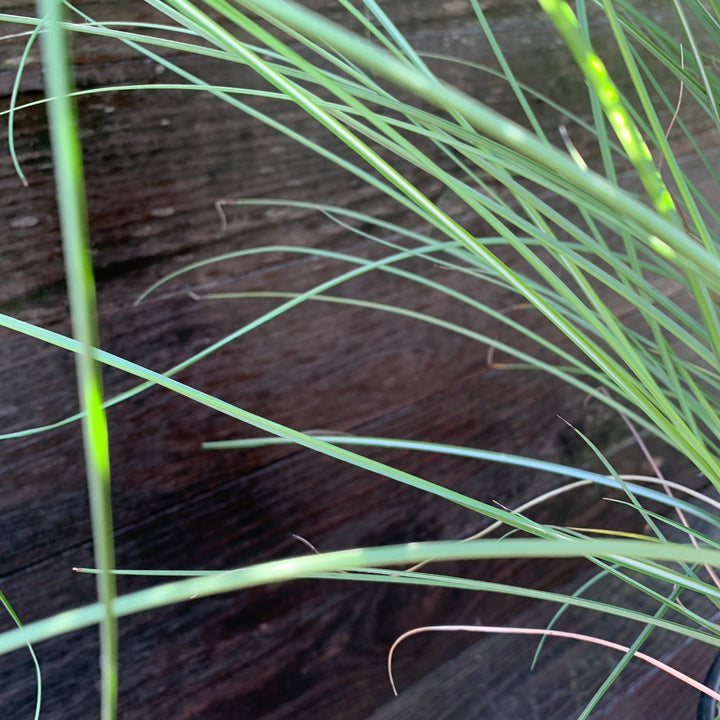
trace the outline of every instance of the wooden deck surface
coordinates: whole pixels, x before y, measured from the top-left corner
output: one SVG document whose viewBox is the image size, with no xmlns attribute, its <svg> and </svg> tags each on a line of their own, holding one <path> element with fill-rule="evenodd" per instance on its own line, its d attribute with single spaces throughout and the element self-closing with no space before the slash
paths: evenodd
<svg viewBox="0 0 720 720">
<path fill-rule="evenodd" d="M 395 669 L 403 692 L 393 700 L 385 673 L 386 654 L 395 637 L 413 626 L 443 623 L 536 624 L 551 611 L 522 599 L 447 590 L 306 580 L 186 603 L 121 620 L 120 718 L 383 720 L 406 718 L 572 718 L 611 666 L 607 655 L 551 643 L 536 676 L 525 677 L 533 643 L 518 639 L 444 635 L 412 639 L 399 652 Z M 175 278 L 135 307 L 134 301 L 153 281 L 196 260 L 266 244 L 324 248 L 378 257 L 377 246 L 315 212 L 300 209 L 226 206 L 228 225 L 223 229 L 213 204 L 220 198 L 266 197 L 324 201 L 413 227 L 405 212 L 336 167 L 204 93 L 155 90 L 88 95 L 79 102 L 103 348 L 162 372 L 275 306 L 276 300 L 228 301 L 193 299 L 211 292 L 262 290 L 301 291 L 347 270 L 347 263 L 282 251 L 234 259 Z M 487 366 L 487 346 L 444 330 L 375 310 L 314 302 L 256 329 L 179 374 L 179 380 L 292 427 L 446 442 L 593 466 L 592 454 L 557 415 L 583 429 L 626 473 L 644 469 L 620 419 L 552 379 L 531 371 L 501 372 Z M 251 451 L 203 451 L 202 442 L 251 435 L 255 430 L 155 387 L 109 410 L 117 564 L 124 568 L 224 569 L 307 552 L 298 535 L 322 550 L 468 536 L 482 525 L 473 512 L 305 451 L 282 447 Z M 74 422 L 44 433 L 1 442 L 0 466 L 0 588 L 25 623 L 94 600 L 94 581 L 70 569 L 93 564 L 79 425 Z M 69 330 L 47 129 L 42 106 L 17 113 L 14 141 L 30 186 L 22 187 L 7 157 L 0 167 L 2 226 L 0 310 L 68 334 Z M 4 331 L 0 333 L 0 432 L 60 421 L 77 410 L 72 357 L 26 337 Z M 98 718 L 97 632 L 94 628 L 37 645 L 43 672 L 43 720 Z M 491 2 L 488 12 L 524 80 L 559 98 L 578 97 L 582 88 L 548 26 L 522 1 Z M 372 456 L 477 498 L 514 507 L 559 479 L 457 458 L 370 450 Z M 421 49 L 488 63 L 490 51 L 472 27 L 469 3 L 395 0 L 382 5 Z M 378 272 L 345 283 L 332 292 L 423 311 L 538 351 L 491 320 L 423 287 Z M 120 45 L 85 37 L 75 43 L 75 77 L 81 89 L 111 84 L 172 82 L 171 74 Z M 655 674 L 633 669 L 597 717 L 692 718 L 694 695 L 663 687 Z M 580 562 L 515 561 L 447 565 L 444 570 L 547 589 L 579 584 L 590 569 Z M 26 651 L 0 658 L 0 718 L 31 718 L 35 691 L 33 668 Z M 543 520 L 575 524 L 636 522 L 620 508 L 610 509 L 600 490 L 584 490 L 538 510 Z M 516 296 L 436 266 L 411 261 L 403 266 L 442 280 L 501 311 L 517 304 Z M 478 73 L 447 63 L 445 76 L 509 113 L 515 105 L 507 90 Z M 293 106 L 251 98 L 248 102 L 344 153 Z M 95 18 L 153 19 L 142 3 L 89 2 L 83 8 Z M 184 59 L 184 66 L 214 79 L 261 87 L 245 69 Z M 5 40 L 0 87 L 6 105 L 22 40 Z M 41 98 L 37 57 L 22 77 L 20 103 Z M 650 443 L 668 471 L 700 487 L 702 483 L 676 457 Z M 671 650 L 699 677 L 709 656 L 683 645 Z M 108 397 L 135 386 L 127 375 L 106 372 Z M 550 338 L 557 332 L 531 311 L 515 310 L 525 323 Z M 433 199 L 441 192 L 438 182 L 408 167 L 408 175 Z M 119 578 L 122 593 L 150 584 L 145 579 Z M 338 3 L 316 0 L 310 4 L 333 17 Z M 613 625 L 613 636 L 632 637 L 632 629 Z M 543 112 L 545 126 L 555 128 L 559 117 Z M 12 618 L 0 615 L 0 628 L 11 628 Z"/>
</svg>

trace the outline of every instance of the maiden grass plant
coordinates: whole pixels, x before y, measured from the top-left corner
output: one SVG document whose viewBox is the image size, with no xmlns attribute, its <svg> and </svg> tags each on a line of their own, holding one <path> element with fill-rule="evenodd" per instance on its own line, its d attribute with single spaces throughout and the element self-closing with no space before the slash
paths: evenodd
<svg viewBox="0 0 720 720">
<path fill-rule="evenodd" d="M 162 24 L 98 23 L 66 2 L 66 20 L 61 20 L 56 0 L 46 0 L 37 18 L 0 15 L 4 21 L 28 25 L 28 46 L 42 37 L 60 207 L 75 338 L 68 338 L 3 314 L 0 324 L 77 354 L 81 414 L 4 438 L 83 420 L 98 578 L 98 602 L 0 634 L 1 653 L 97 623 L 102 636 L 103 718 L 110 720 L 116 710 L 116 618 L 187 599 L 300 577 L 355 580 L 447 586 L 518 595 L 620 616 L 638 624 L 638 636 L 581 716 L 585 718 L 656 627 L 720 647 L 718 627 L 683 601 L 694 593 L 720 607 L 720 591 L 713 568 L 720 565 L 720 506 L 713 500 L 661 477 L 620 477 L 607 462 L 607 475 L 473 448 L 398 439 L 307 435 L 175 381 L 174 373 L 303 302 L 347 303 L 380 309 L 457 332 L 516 357 L 506 368 L 533 367 L 553 374 L 614 409 L 633 428 L 642 428 L 679 451 L 720 491 L 720 314 L 716 292 L 720 286 L 717 198 L 704 194 L 685 172 L 673 147 L 681 142 L 690 148 L 718 192 L 720 181 L 709 154 L 720 132 L 719 81 L 713 54 L 720 44 L 720 6 L 713 1 L 671 0 L 677 23 L 672 34 L 630 0 L 596 0 L 589 5 L 604 14 L 623 68 L 621 91 L 591 42 L 588 2 L 538 1 L 555 26 L 588 86 L 588 119 L 576 116 L 518 80 L 477 0 L 467 0 L 497 61 L 496 69 L 465 63 L 472 72 L 494 74 L 507 82 L 523 115 L 521 125 L 440 79 L 442 63 L 462 61 L 421 55 L 409 44 L 375 0 L 364 0 L 362 11 L 346 0 L 347 27 L 341 27 L 299 4 L 274 0 L 145 0 L 168 19 Z M 70 96 L 62 37 L 68 32 L 87 33 L 122 42 L 176 73 L 179 82 L 151 87 L 207 92 L 323 155 L 407 210 L 407 225 L 393 224 L 340 207 L 293 203 L 325 212 L 329 220 L 378 243 L 386 253 L 375 261 L 335 251 L 282 246 L 249 249 L 199 262 L 163 279 L 145 293 L 200 265 L 256 252 L 318 253 L 348 264 L 347 271 L 300 294 L 268 289 L 280 305 L 161 374 L 98 349 L 75 116 Z M 153 588 L 115 598 L 109 476 L 103 409 L 157 384 L 266 432 L 269 438 L 206 444 L 213 449 L 292 442 L 470 508 L 503 529 L 531 536 L 345 550 L 274 562 L 222 573 L 152 573 L 165 579 Z M 589 585 L 567 595 L 412 570 L 381 570 L 383 566 L 490 557 L 586 557 L 598 566 L 598 577 L 613 575 L 651 597 L 658 608 L 652 615 L 584 597 Z M 464 455 L 572 477 L 576 481 L 510 512 L 365 457 L 359 450 L 375 446 Z M 511 327 L 543 349 L 542 358 L 426 313 L 331 294 L 334 287 L 367 272 L 384 272 L 434 289 Z M 581 483 L 595 483 L 620 489 L 651 530 L 649 536 L 605 538 L 589 530 L 545 526 L 524 516 L 526 510 L 560 492 L 571 492 Z M 407 258 L 421 258 L 511 291 L 547 318 L 572 345 L 574 352 L 525 328 L 519 320 L 401 264 Z M 164 51 L 183 52 L 247 66 L 267 81 L 270 91 L 216 85 L 163 57 Z M 346 147 L 342 155 L 244 102 L 249 93 L 295 103 Z M 564 113 L 598 150 L 591 169 L 565 129 L 558 148 L 532 108 L 537 101 Z M 437 179 L 464 210 L 458 217 L 445 212 L 410 181 L 409 168 Z M 121 369 L 141 381 L 133 390 L 102 402 L 97 363 Z M 692 133 L 700 117 L 715 139 L 700 145 Z M 621 169 L 637 178 L 636 194 L 620 187 Z M 691 311 L 663 292 L 668 287 L 685 291 Z M 622 311 L 634 306 L 642 324 L 627 325 Z M 668 514 L 660 515 L 645 506 L 648 501 L 660 502 Z M 686 542 L 670 542 L 666 536 L 679 530 Z M 223 217 L 235 200 L 217 203 Z M 250 293 L 225 296 L 237 303 Z M 699 519 L 713 530 L 694 529 Z M 244 199 L 236 204 L 274 202 Z"/>
</svg>

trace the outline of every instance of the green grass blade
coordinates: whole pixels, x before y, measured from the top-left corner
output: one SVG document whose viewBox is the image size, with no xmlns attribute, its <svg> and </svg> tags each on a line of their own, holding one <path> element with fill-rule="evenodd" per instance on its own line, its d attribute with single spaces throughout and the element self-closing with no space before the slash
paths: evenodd
<svg viewBox="0 0 720 720">
<path fill-rule="evenodd" d="M 570 6 L 563 0 L 537 0 L 553 22 L 588 82 L 593 88 L 617 136 L 634 166 L 653 204 L 660 215 L 669 218 L 674 224 L 680 224 L 670 195 L 655 165 L 649 150 L 637 127 L 630 117 L 620 99 L 618 91 L 600 58 L 583 32 Z"/>
<path fill-rule="evenodd" d="M 410 543 L 405 545 L 352 549 L 273 561 L 207 576 L 189 578 L 116 597 L 113 608 L 118 617 L 189 600 L 256 586 L 313 576 L 322 573 L 359 570 L 365 568 L 413 564 L 431 558 L 440 561 L 497 558 L 560 558 L 579 557 L 613 559 L 643 558 L 673 562 L 698 562 L 720 567 L 720 552 L 686 545 L 627 540 L 510 539 L 473 541 L 465 543 L 449 542 Z M 0 655 L 24 647 L 28 641 L 33 643 L 95 624 L 103 618 L 103 607 L 98 603 L 60 613 L 50 618 L 25 625 L 0 635 Z M 678 633 L 720 646 L 720 639 L 691 627 L 675 626 Z M 707 592 L 720 597 L 720 591 L 709 587 Z M 350 577 L 343 573 L 338 579 L 347 581 Z M 631 616 L 633 611 L 627 610 L 623 614 Z"/>
<path fill-rule="evenodd" d="M 89 236 L 80 146 L 74 105 L 71 96 L 70 61 L 64 32 L 60 26 L 61 3 L 55 0 L 42 0 L 40 7 L 46 20 L 45 31 L 42 36 L 43 61 L 47 93 L 52 99 L 48 104 L 48 112 L 65 263 L 73 329 L 79 348 L 76 358 L 78 390 L 83 418 L 83 436 L 90 502 L 95 560 L 101 571 L 97 583 L 98 598 L 103 611 L 100 624 L 102 695 L 102 720 L 113 720 L 116 714 L 118 637 L 117 622 L 113 608 L 115 593 L 115 577 L 109 572 L 114 566 L 114 550 L 110 488 L 110 466 L 106 419 L 104 414 L 100 367 L 93 355 L 98 336 L 93 275 L 89 249 Z"/>
<path fill-rule="evenodd" d="M 32 644 L 28 641 L 27 646 L 29 651 L 35 668 L 37 687 L 35 710 L 35 720 L 39 720 L 42 701 L 42 678 L 40 665 Z M 4 594 L 0 590 L 0 602 L 13 619 L 18 628 L 22 628 L 23 624 Z"/>
</svg>

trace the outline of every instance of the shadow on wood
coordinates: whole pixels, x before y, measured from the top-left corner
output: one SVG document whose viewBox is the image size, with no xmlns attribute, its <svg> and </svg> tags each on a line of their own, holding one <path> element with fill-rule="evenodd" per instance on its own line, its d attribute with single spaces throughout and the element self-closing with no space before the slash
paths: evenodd
<svg viewBox="0 0 720 720">
<path fill-rule="evenodd" d="M 332 202 L 401 225 L 415 222 L 406 212 L 330 163 L 207 95 L 156 89 L 145 93 L 112 92 L 84 97 L 80 104 L 103 348 L 163 372 L 279 304 L 277 300 L 197 300 L 210 292 L 266 290 L 301 291 L 348 269 L 339 261 L 284 251 L 254 255 L 204 267 L 166 283 L 137 307 L 132 302 L 156 280 L 194 261 L 257 246 L 287 244 L 379 257 L 377 245 L 307 209 L 227 205 L 224 229 L 213 205 L 219 198 L 271 197 Z M 120 717 L 329 719 L 569 717 L 588 697 L 567 683 L 567 669 L 583 691 L 611 666 L 580 648 L 550 651 L 550 669 L 524 681 L 532 643 L 456 636 L 420 637 L 399 655 L 395 672 L 409 691 L 393 702 L 385 673 L 386 652 L 399 633 L 422 623 L 543 623 L 548 611 L 521 599 L 449 590 L 306 580 L 156 610 L 121 620 Z M 579 464 L 592 463 L 592 455 L 556 414 L 584 429 L 624 471 L 639 470 L 642 462 L 619 419 L 553 379 L 529 371 L 501 372 L 487 364 L 487 346 L 432 326 L 373 310 L 311 302 L 241 337 L 178 374 L 181 381 L 292 427 L 447 442 Z M 323 551 L 356 546 L 466 537 L 483 524 L 471 511 L 323 457 L 288 447 L 248 451 L 206 451 L 202 442 L 246 436 L 256 431 L 155 387 L 109 409 L 118 566 L 126 568 L 224 569 L 308 552 L 296 534 Z M 70 571 L 93 563 L 79 425 L 73 422 L 37 435 L 3 441 L 0 570 L 3 591 L 25 623 L 94 600 L 94 581 Z M 7 161 L 0 172 L 6 235 L 2 252 L 1 310 L 65 333 L 69 331 L 47 130 L 42 106 L 16 116 L 15 144 L 30 186 L 24 189 Z M 4 332 L 0 347 L 2 432 L 57 422 L 77 412 L 72 357 L 30 339 Z M 553 96 L 583 101 L 584 88 L 548 26 L 522 2 L 491 3 L 488 12 L 524 80 Z M 473 497 L 514 507 L 559 479 L 457 458 L 384 450 L 367 454 Z M 97 631 L 92 629 L 43 643 L 36 648 L 43 668 L 43 718 L 97 718 Z M 488 63 L 491 53 L 472 29 L 468 3 L 394 0 L 386 10 L 422 49 Z M 537 351 L 504 327 L 427 288 L 375 272 L 341 285 L 336 292 L 429 313 Z M 86 37 L 77 41 L 75 73 L 80 87 L 169 80 L 165 71 L 121 46 Z M 582 581 L 590 569 L 580 561 L 448 564 L 446 572 L 465 570 L 474 577 L 551 589 Z M 0 659 L 0 715 L 30 718 L 36 689 L 30 658 L 19 652 Z M 540 510 L 543 520 L 582 524 L 601 521 L 607 514 L 604 492 L 589 489 Z M 502 311 L 516 305 L 517 297 L 464 275 L 413 260 L 403 266 L 436 277 Z M 515 101 L 498 81 L 445 62 L 443 74 L 511 114 Z M 292 106 L 255 97 L 247 101 L 341 153 L 347 153 Z M 141 3 L 88 2 L 86 12 L 103 20 L 123 14 L 145 22 L 156 17 Z M 193 59 L 183 65 L 222 82 L 230 71 L 250 88 L 261 86 L 247 71 Z M 37 100 L 41 93 L 39 68 L 31 63 L 23 77 L 21 102 Z M 674 704 L 656 708 L 654 719 L 681 717 L 693 701 L 671 691 Z M 134 387 L 133 378 L 106 371 L 108 397 Z M 441 193 L 440 183 L 408 167 L 411 179 L 433 199 Z M 529 310 L 521 310 L 523 323 L 551 338 L 558 332 Z M 678 459 L 653 446 L 674 473 L 690 472 Z M 566 703 L 540 698 L 553 685 L 564 686 Z M 120 578 L 122 593 L 148 585 L 145 579 Z M 333 17 L 338 4 L 317 0 L 311 4 Z M 23 39 L 9 39 L 7 52 L 19 58 Z M 563 119 L 545 111 L 541 121 L 552 129 Z M 612 518 L 631 526 L 633 519 L 621 509 Z M 6 96 L 15 74 L 0 73 Z"/>
</svg>

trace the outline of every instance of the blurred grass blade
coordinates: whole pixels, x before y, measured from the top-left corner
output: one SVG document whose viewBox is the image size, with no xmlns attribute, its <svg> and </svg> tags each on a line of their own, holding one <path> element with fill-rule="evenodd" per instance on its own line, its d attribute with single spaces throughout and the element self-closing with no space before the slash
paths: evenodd
<svg viewBox="0 0 720 720">
<path fill-rule="evenodd" d="M 592 86 L 617 136 L 634 166 L 658 213 L 679 225 L 679 219 L 669 192 L 636 125 L 621 102 L 619 93 L 600 58 L 583 32 L 570 6 L 563 0 L 537 0 L 541 6 L 552 20 L 575 59 L 588 83 Z"/>
<path fill-rule="evenodd" d="M 83 416 L 83 437 L 90 503 L 95 560 L 100 572 L 97 582 L 97 591 L 102 610 L 100 622 L 102 694 L 101 713 L 102 720 L 113 720 L 116 714 L 118 637 L 117 620 L 114 613 L 115 577 L 109 572 L 114 566 L 114 553 L 110 488 L 110 460 L 100 367 L 92 353 L 98 342 L 94 279 L 90 257 L 89 237 L 81 154 L 76 113 L 71 93 L 70 62 L 65 32 L 61 27 L 61 2 L 57 0 L 42 0 L 40 4 L 41 14 L 46 20 L 42 38 L 43 64 L 47 94 L 51 99 L 47 105 L 53 156 L 55 178 L 73 331 L 81 350 L 75 355 L 80 406 Z"/>
</svg>

